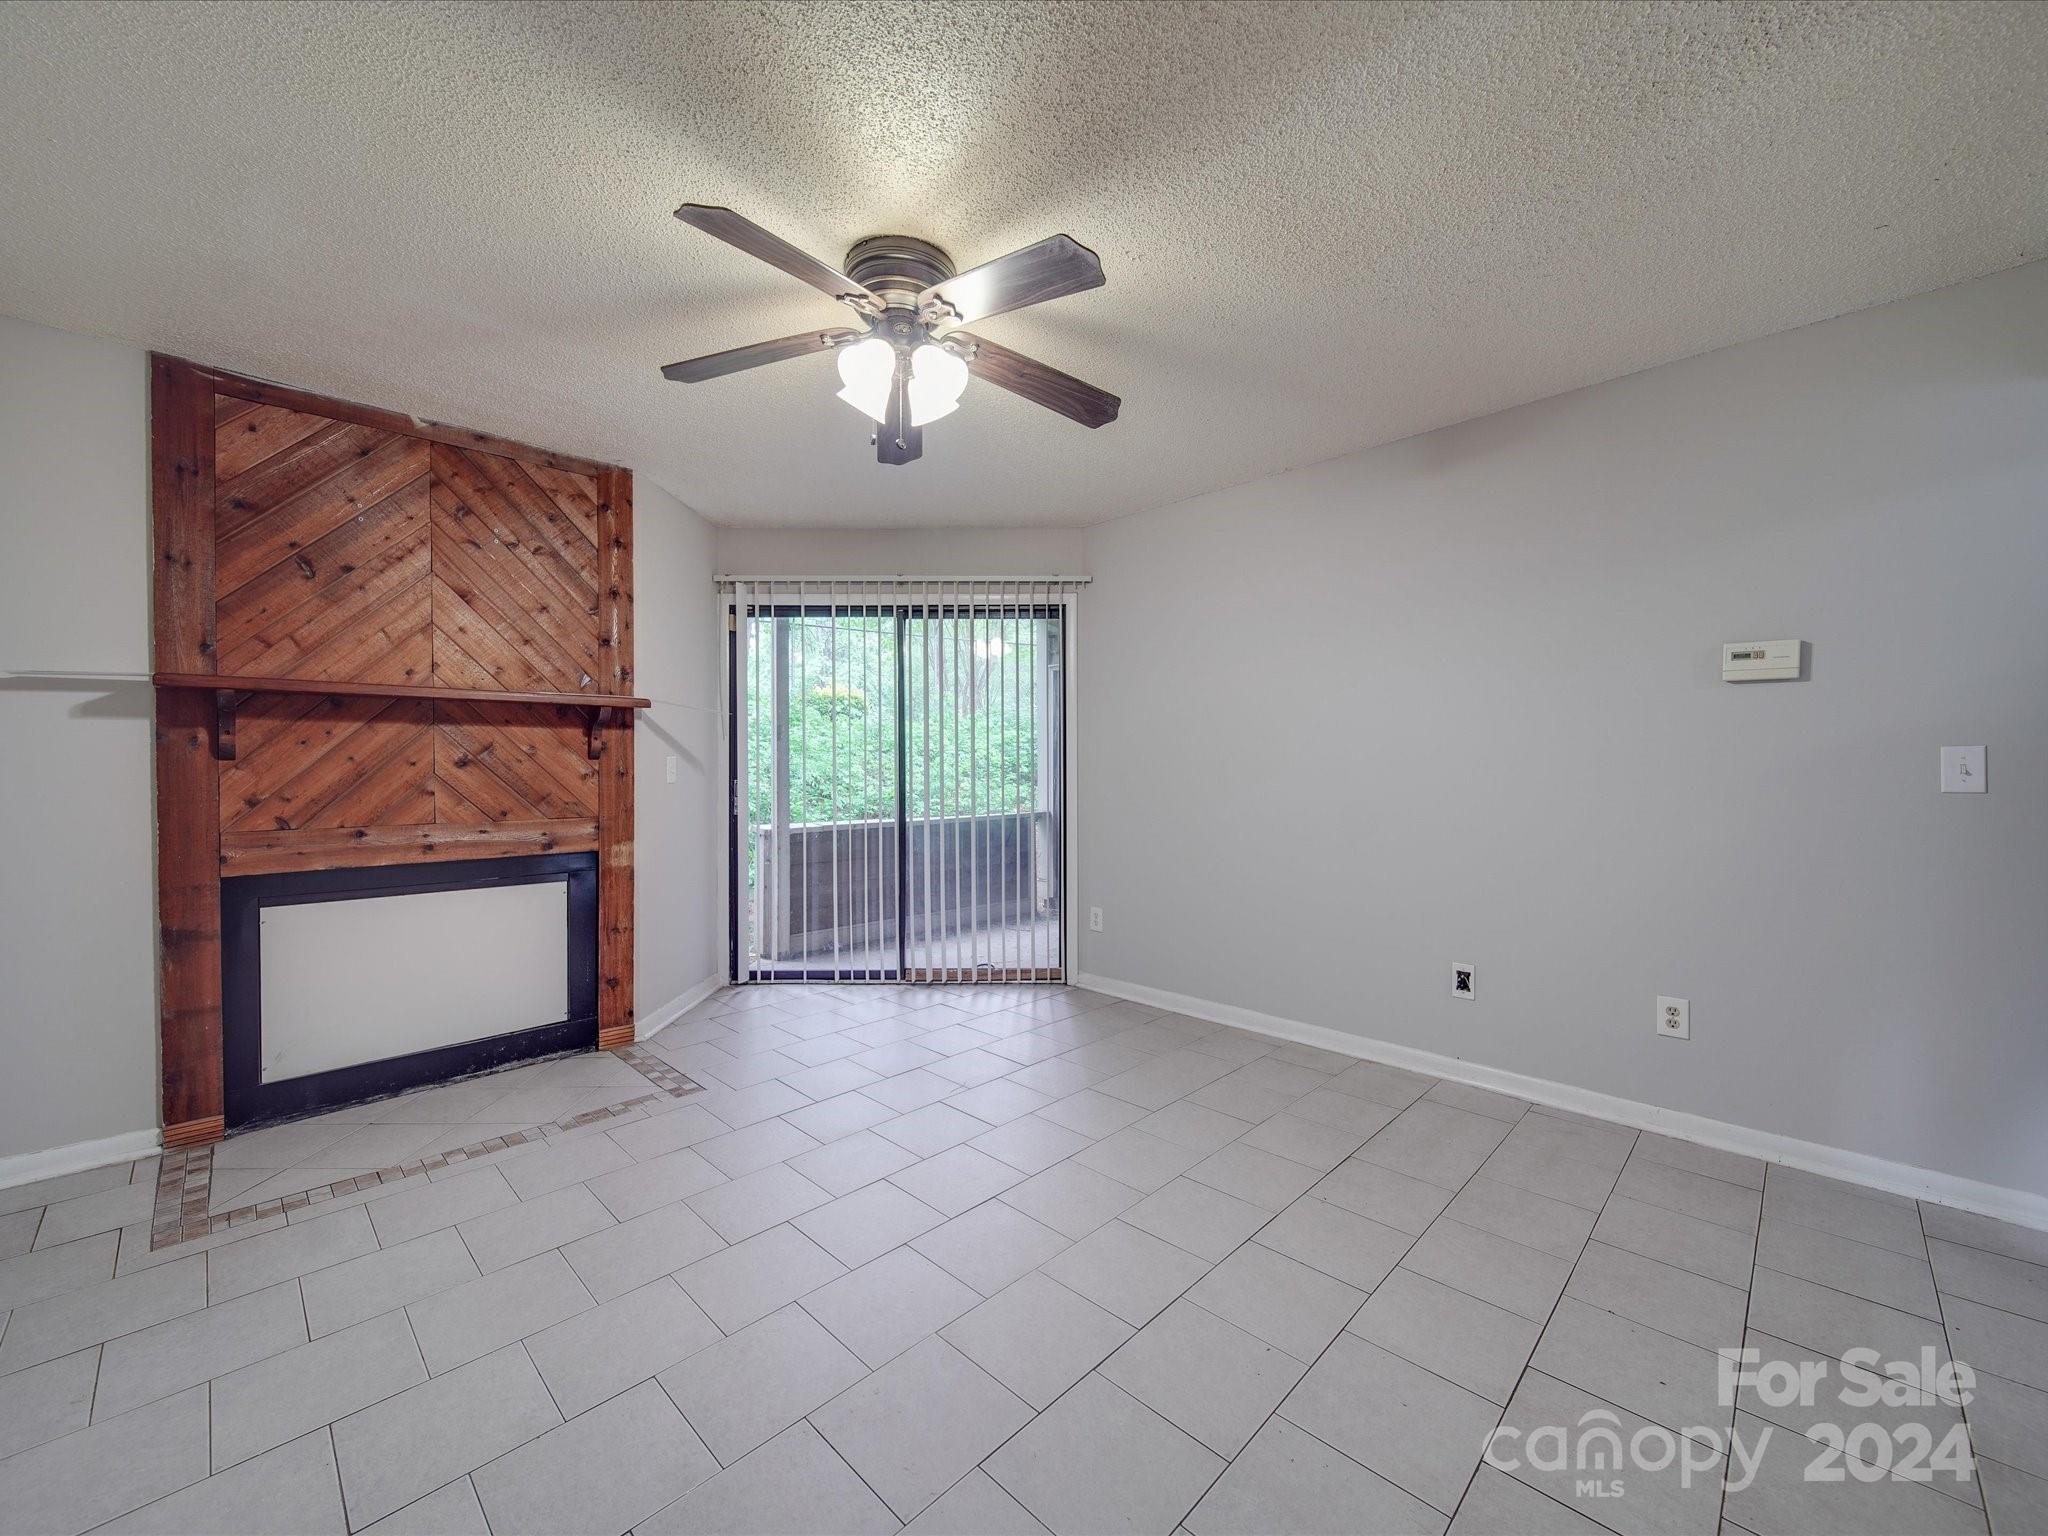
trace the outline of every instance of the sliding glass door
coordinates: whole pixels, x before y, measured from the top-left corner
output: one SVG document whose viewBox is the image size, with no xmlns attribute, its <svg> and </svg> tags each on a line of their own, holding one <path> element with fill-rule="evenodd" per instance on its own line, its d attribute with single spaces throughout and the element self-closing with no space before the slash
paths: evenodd
<svg viewBox="0 0 2048 1536">
<path fill-rule="evenodd" d="M 735 588 L 732 667 L 734 974 L 737 979 L 938 982 L 1058 980 L 1063 974 L 1064 606 L 1055 588 L 937 583 L 810 592 L 798 584 L 744 584 Z"/>
<path fill-rule="evenodd" d="M 898 792 L 898 616 L 893 609 L 809 604 L 763 603 L 751 609 L 743 638 L 748 786 L 739 846 L 744 855 L 748 954 L 757 978 L 877 980 L 898 975 L 896 840 L 901 801 Z"/>
<path fill-rule="evenodd" d="M 902 638 L 906 707 L 904 796 L 908 806 L 904 965 L 910 979 L 947 981 L 1058 979 L 1061 963 L 1061 627 L 1058 609 L 1026 604 L 975 606 L 940 603 L 905 610 Z"/>
</svg>

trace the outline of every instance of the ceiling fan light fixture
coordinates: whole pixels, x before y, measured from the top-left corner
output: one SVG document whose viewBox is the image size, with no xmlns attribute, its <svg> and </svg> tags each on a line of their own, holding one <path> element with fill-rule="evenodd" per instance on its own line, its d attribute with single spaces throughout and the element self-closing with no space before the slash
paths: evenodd
<svg viewBox="0 0 2048 1536">
<path fill-rule="evenodd" d="M 968 365 L 951 350 L 926 341 L 912 352 L 909 397 L 912 424 L 919 427 L 950 414 L 956 409 L 969 377 Z"/>
<path fill-rule="evenodd" d="M 1121 401 L 1104 390 L 956 327 L 1104 285 L 1103 271 L 1096 253 L 1062 233 L 957 274 L 945 250 L 914 236 L 883 234 L 861 239 L 847 252 L 844 271 L 819 260 L 727 207 L 687 202 L 676 210 L 676 219 L 811 286 L 860 314 L 865 329 L 821 328 L 672 363 L 660 372 L 675 383 L 697 383 L 782 360 L 835 350 L 842 386 L 839 396 L 882 428 L 869 437 L 879 463 L 900 466 L 922 457 L 922 426 L 954 412 L 970 375 L 1088 427 L 1097 428 L 1117 419 Z"/>
<path fill-rule="evenodd" d="M 879 423 L 886 422 L 889 392 L 893 382 L 896 362 L 894 349 L 882 338 L 871 335 L 840 349 L 837 364 L 843 387 L 838 396 Z"/>
</svg>

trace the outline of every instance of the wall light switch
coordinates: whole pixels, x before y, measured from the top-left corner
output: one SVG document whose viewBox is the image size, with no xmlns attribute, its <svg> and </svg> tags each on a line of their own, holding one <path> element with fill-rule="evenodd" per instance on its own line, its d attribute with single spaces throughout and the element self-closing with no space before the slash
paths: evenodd
<svg viewBox="0 0 2048 1536">
<path fill-rule="evenodd" d="M 675 754 L 667 754 L 665 761 L 665 777 L 667 782 L 672 784 L 678 782 L 679 776 L 679 757 Z"/>
<path fill-rule="evenodd" d="M 1943 793 L 1985 793 L 1985 749 L 1983 745 L 1942 747 L 1941 752 L 1941 767 L 1940 788 Z"/>
</svg>

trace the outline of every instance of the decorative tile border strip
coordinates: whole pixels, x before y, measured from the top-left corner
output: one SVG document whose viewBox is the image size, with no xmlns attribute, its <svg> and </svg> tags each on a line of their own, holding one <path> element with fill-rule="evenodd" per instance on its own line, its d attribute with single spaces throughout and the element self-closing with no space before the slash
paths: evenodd
<svg viewBox="0 0 2048 1536">
<path fill-rule="evenodd" d="M 161 1157 L 149 1247 L 153 1250 L 310 1207 L 385 1184 L 425 1174 L 606 1120 L 620 1118 L 661 1096 L 684 1098 L 705 1092 L 704 1087 L 655 1054 L 633 1044 L 611 1052 L 660 1090 L 461 1147 L 220 1213 L 208 1213 L 216 1143 L 200 1147 L 169 1149 Z"/>
<path fill-rule="evenodd" d="M 611 1053 L 639 1072 L 662 1090 L 674 1097 L 683 1097 L 703 1090 L 700 1085 L 656 1053 L 635 1044 L 617 1048 Z"/>
</svg>

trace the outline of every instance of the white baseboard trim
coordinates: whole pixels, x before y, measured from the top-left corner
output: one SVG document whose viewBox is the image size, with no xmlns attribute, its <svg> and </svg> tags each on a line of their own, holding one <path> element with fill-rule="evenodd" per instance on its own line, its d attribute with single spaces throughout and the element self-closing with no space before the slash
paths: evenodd
<svg viewBox="0 0 2048 1536">
<path fill-rule="evenodd" d="M 1497 1091 L 1545 1105 L 1648 1130 L 1914 1198 L 1928 1200 L 2048 1231 L 2048 1196 L 1987 1183 L 1619 1097 L 1338 1030 L 1084 972 L 1071 977 L 1072 984 L 1117 997 L 1274 1037 Z"/>
<path fill-rule="evenodd" d="M 665 1028 L 683 1013 L 701 1002 L 725 984 L 723 976 L 714 974 L 636 1020 L 635 1027 L 635 1042 L 644 1041 Z"/>
<path fill-rule="evenodd" d="M 161 1130 L 151 1128 L 29 1153 L 0 1157 L 0 1189 L 141 1158 L 156 1153 L 161 1147 Z"/>
</svg>

